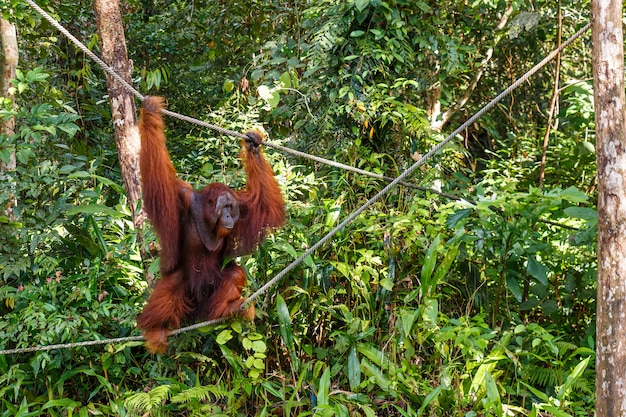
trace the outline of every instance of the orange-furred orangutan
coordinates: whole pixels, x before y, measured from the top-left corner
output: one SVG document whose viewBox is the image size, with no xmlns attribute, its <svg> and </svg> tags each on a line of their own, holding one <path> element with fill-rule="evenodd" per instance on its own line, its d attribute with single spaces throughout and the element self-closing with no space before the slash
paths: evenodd
<svg viewBox="0 0 626 417">
<path fill-rule="evenodd" d="M 278 184 L 260 148 L 263 138 L 262 132 L 254 130 L 246 133 L 247 139 L 242 142 L 241 156 L 247 177 L 246 189 L 236 191 L 221 183 L 213 183 L 196 192 L 190 185 L 178 178 L 165 144 L 164 125 L 161 115 L 163 99 L 159 97 L 146 97 L 142 107 L 139 127 L 141 138 L 140 166 L 143 186 L 143 207 L 159 238 L 161 246 L 160 265 L 161 277 L 154 287 L 147 304 L 137 319 L 138 326 L 143 332 L 149 350 L 154 353 L 164 353 L 167 347 L 167 337 L 170 331 L 180 327 L 181 323 L 214 319 L 238 313 L 242 304 L 241 291 L 247 280 L 245 270 L 231 259 L 237 256 L 250 253 L 268 232 L 283 224 L 285 217 L 284 204 Z M 250 319 L 254 319 L 254 307 L 250 306 L 242 315 Z"/>
</svg>

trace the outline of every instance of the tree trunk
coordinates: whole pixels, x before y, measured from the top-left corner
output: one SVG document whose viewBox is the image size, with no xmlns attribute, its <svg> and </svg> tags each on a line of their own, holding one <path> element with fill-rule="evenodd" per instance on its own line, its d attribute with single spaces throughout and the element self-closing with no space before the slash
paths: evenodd
<svg viewBox="0 0 626 417">
<path fill-rule="evenodd" d="M 136 211 L 138 201 L 140 196 L 139 163 L 140 138 L 137 126 L 136 111 L 133 95 L 111 76 L 107 74 L 107 87 L 112 113 L 117 150 L 130 208 L 136 226 L 140 228 L 142 223 L 141 218 Z M 115 70 L 127 82 L 131 84 L 132 63 L 128 59 L 124 34 L 118 0 L 94 0 L 93 4 L 101 47 L 103 61 Z"/>
<path fill-rule="evenodd" d="M 136 115 L 136 109 L 133 94 L 107 73 L 107 87 L 112 114 L 116 143 L 122 176 L 124 180 L 127 197 L 134 225 L 137 231 L 137 238 L 141 259 L 145 261 L 147 256 L 143 240 L 142 230 L 145 217 L 143 210 L 137 211 L 139 199 L 141 195 L 141 188 L 139 176 L 139 163 L 140 141 Z M 100 42 L 103 61 L 117 72 L 127 83 L 131 86 L 132 63 L 128 58 L 119 4 L 119 0 L 94 0 L 93 5 Z M 144 271 L 148 284 L 152 283 L 153 277 L 148 274 L 148 266 L 144 261 Z"/>
<path fill-rule="evenodd" d="M 14 100 L 14 94 L 10 93 L 11 81 L 15 78 L 18 61 L 18 49 L 16 31 L 15 25 L 6 20 L 0 18 L 0 41 L 2 48 L 0 52 L 0 66 L 2 73 L 0 80 L 0 93 L 1 97 Z M 15 122 L 14 117 L 2 122 L 0 126 L 0 133 L 10 135 L 14 134 L 15 128 Z M 15 153 L 14 148 L 11 154 L 10 162 L 2 164 L 3 169 L 8 170 L 14 170 L 16 166 Z"/>
<path fill-rule="evenodd" d="M 626 316 L 626 228 L 626 143 L 623 36 L 622 29 L 622 6 L 620 0 L 592 0 L 593 62 L 595 119 L 596 134 L 598 190 L 598 276 L 597 302 L 596 417 L 626 415 Z"/>
<path fill-rule="evenodd" d="M 14 106 L 14 94 L 11 89 L 11 81 L 15 78 L 19 55 L 15 25 L 4 19 L 0 18 L 0 69 L 1 73 L 0 80 L 0 96 L 11 100 L 13 108 Z M 17 200 L 15 196 L 15 178 L 10 174 L 6 174 L 10 177 L 3 179 L 0 183 L 4 182 L 10 189 L 9 201 L 5 202 L 4 213 L 10 220 L 14 220 L 14 209 L 17 204 Z M 16 169 L 16 160 L 15 147 L 11 146 L 8 150 L 9 154 L 8 162 L 7 160 L 0 161 L 0 171 L 12 171 Z M 12 117 L 0 122 L 0 134 L 11 136 L 15 133 L 15 119 Z"/>
</svg>

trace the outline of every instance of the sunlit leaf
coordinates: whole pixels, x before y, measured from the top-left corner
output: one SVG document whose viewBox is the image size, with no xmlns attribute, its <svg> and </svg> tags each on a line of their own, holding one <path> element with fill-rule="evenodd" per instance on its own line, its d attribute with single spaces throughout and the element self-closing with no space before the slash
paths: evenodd
<svg viewBox="0 0 626 417">
<path fill-rule="evenodd" d="M 218 334 L 216 338 L 216 342 L 221 345 L 223 345 L 233 338 L 231 330 L 227 329 L 225 329 Z"/>
<path fill-rule="evenodd" d="M 542 285 L 546 286 L 548 285 L 547 268 L 543 264 L 538 261 L 534 255 L 528 257 L 526 270 L 528 274 L 539 281 Z"/>
</svg>

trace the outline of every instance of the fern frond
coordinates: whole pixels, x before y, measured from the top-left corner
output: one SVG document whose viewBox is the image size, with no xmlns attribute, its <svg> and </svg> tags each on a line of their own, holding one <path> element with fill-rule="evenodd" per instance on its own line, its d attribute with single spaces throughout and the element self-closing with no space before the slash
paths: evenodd
<svg viewBox="0 0 626 417">
<path fill-rule="evenodd" d="M 339 2 L 339 4 L 329 7 L 327 11 L 323 12 L 323 16 L 318 20 L 323 23 L 317 30 L 313 31 L 310 42 L 310 47 L 306 57 L 310 64 L 314 67 L 327 65 L 329 57 L 332 53 L 335 47 L 342 44 L 344 40 L 344 36 L 350 27 L 350 19 L 346 19 L 346 11 L 349 7 L 349 2 Z"/>
<path fill-rule="evenodd" d="M 156 387 L 149 391 L 144 393 L 143 392 L 137 393 L 131 396 L 124 401 L 125 406 L 130 409 L 139 409 L 145 411 L 149 411 L 156 407 L 161 405 L 163 402 L 169 398 L 171 391 L 171 385 L 162 385 L 157 387 Z"/>
<path fill-rule="evenodd" d="M 553 387 L 557 385 L 562 382 L 563 376 L 563 371 L 561 370 L 551 369 L 534 365 L 527 365 L 528 382 L 532 385 L 536 387 L 541 387 L 545 388 L 549 387 Z"/>
<path fill-rule="evenodd" d="M 216 386 L 209 385 L 207 386 L 193 387 L 182 391 L 171 398 L 172 403 L 186 403 L 194 401 L 205 402 L 211 400 L 226 398 L 227 392 Z"/>
<path fill-rule="evenodd" d="M 570 352 L 575 350 L 579 347 L 577 345 L 570 342 L 565 341 L 561 340 L 556 340 L 555 344 L 559 350 L 559 353 L 562 357 L 566 352 Z"/>
</svg>

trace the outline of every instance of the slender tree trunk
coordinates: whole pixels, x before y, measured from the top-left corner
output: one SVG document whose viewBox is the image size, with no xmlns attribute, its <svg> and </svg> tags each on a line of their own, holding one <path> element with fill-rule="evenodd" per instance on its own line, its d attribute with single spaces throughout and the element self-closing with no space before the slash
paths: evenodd
<svg viewBox="0 0 626 417">
<path fill-rule="evenodd" d="M 624 62 L 622 20 L 622 5 L 620 0 L 592 0 L 593 62 L 595 119 L 596 133 L 598 189 L 598 271 L 597 307 L 596 412 L 596 417 L 626 416 L 626 223 L 626 137 L 624 79 Z"/>
<path fill-rule="evenodd" d="M 0 51 L 0 66 L 2 73 L 2 77 L 0 77 L 0 93 L 1 97 L 14 100 L 14 94 L 10 91 L 11 82 L 15 77 L 19 58 L 16 29 L 15 25 L 4 19 L 0 18 L 0 42 L 2 47 Z M 1 133 L 9 135 L 13 135 L 15 128 L 15 122 L 13 117 L 1 123 Z M 13 162 L 11 169 L 15 169 L 15 162 Z"/>
<path fill-rule="evenodd" d="M 107 87 L 111 109 L 119 161 L 127 195 L 128 202 L 135 227 L 137 231 L 137 238 L 142 260 L 146 260 L 147 256 L 143 241 L 142 229 L 145 218 L 143 210 L 137 210 L 141 192 L 139 162 L 140 140 L 137 124 L 136 109 L 133 94 L 125 89 L 122 85 L 107 73 Z M 93 4 L 101 47 L 103 61 L 115 70 L 127 83 L 131 84 L 132 63 L 128 58 L 124 32 L 119 5 L 119 0 L 94 0 Z M 151 284 L 152 278 L 148 273 L 145 261 L 144 270 L 148 283 Z"/>
<path fill-rule="evenodd" d="M 140 142 L 136 116 L 136 109 L 133 95 L 111 76 L 107 74 L 107 87 L 112 113 L 116 142 L 122 175 L 124 180 L 129 204 L 134 221 L 137 222 L 136 208 L 140 195 L 139 164 L 139 156 Z M 125 81 L 131 84 L 132 63 L 128 58 L 123 27 L 121 17 L 118 0 L 94 0 L 93 4 L 100 41 L 103 61 L 118 72 Z"/>
<path fill-rule="evenodd" d="M 10 99 L 14 108 L 14 95 L 11 89 L 11 82 L 15 77 L 19 58 L 16 29 L 15 25 L 4 19 L 0 18 L 0 69 L 1 73 L 0 80 L 0 97 Z M 15 194 L 15 188 L 16 186 L 14 178 L 11 174 L 7 174 L 8 177 L 0 181 L 8 185 L 11 190 L 9 197 L 9 201 L 3 202 L 5 205 L 3 212 L 10 220 L 14 220 L 14 211 L 17 201 Z M 9 150 L 9 156 L 8 160 L 0 161 L 0 171 L 10 172 L 16 169 L 16 160 L 15 147 L 11 146 Z M 11 137 L 15 132 L 15 119 L 12 117 L 0 122 L 0 133 Z"/>
</svg>

